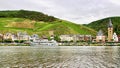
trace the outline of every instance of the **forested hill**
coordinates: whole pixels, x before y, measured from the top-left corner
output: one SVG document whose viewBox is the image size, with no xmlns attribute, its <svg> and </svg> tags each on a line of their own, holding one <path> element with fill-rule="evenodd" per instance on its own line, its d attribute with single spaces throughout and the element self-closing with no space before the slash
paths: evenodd
<svg viewBox="0 0 120 68">
<path fill-rule="evenodd" d="M 107 35 L 107 29 L 109 21 L 110 18 L 111 20 L 114 28 L 114 32 L 116 32 L 119 36 L 120 34 L 120 17 L 107 17 L 109 18 L 100 19 L 102 20 L 95 21 L 91 23 L 86 25 L 86 26 L 96 30 L 97 31 L 99 31 L 101 28 L 103 30 L 106 35 Z"/>
<path fill-rule="evenodd" d="M 0 11 L 0 18 L 24 18 L 37 21 L 51 22 L 52 22 L 56 20 L 58 18 L 52 17 L 54 16 L 49 16 L 40 12 L 32 11 L 22 10 L 18 10 L 16 11 Z"/>
</svg>

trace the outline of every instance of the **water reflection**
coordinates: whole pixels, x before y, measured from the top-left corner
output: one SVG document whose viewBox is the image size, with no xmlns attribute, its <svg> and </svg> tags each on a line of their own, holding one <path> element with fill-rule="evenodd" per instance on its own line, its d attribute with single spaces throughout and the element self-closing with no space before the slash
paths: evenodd
<svg viewBox="0 0 120 68">
<path fill-rule="evenodd" d="M 73 47 L 64 46 L 60 47 L 54 48 L 47 47 L 43 48 L 39 47 L 0 47 L 0 67 L 7 68 L 5 67 L 10 67 L 10 68 L 14 67 L 18 67 L 25 68 L 23 67 L 34 68 L 32 67 L 40 68 L 38 67 L 45 68 L 53 68 L 57 67 L 64 68 L 120 68 L 120 47 L 104 47 L 106 46 L 100 47 L 82 47 Z"/>
</svg>

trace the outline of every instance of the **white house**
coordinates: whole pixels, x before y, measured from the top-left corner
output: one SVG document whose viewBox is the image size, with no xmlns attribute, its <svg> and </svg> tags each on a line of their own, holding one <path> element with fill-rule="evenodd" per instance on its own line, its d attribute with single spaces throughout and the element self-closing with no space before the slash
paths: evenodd
<svg viewBox="0 0 120 68">
<path fill-rule="evenodd" d="M 62 41 L 69 41 L 74 40 L 73 37 L 73 35 L 60 35 L 61 42 Z"/>
<path fill-rule="evenodd" d="M 118 37 L 116 33 L 114 32 L 113 36 L 113 40 L 114 42 L 118 42 Z"/>
</svg>

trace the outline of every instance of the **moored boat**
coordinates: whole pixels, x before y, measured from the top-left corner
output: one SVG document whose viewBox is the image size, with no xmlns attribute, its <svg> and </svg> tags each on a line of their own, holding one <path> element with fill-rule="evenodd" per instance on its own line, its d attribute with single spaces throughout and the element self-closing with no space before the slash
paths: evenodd
<svg viewBox="0 0 120 68">
<path fill-rule="evenodd" d="M 50 40 L 50 41 L 45 39 L 43 40 L 44 39 L 32 42 L 31 43 L 30 45 L 33 46 L 58 46 L 58 43 L 54 40 Z"/>
</svg>

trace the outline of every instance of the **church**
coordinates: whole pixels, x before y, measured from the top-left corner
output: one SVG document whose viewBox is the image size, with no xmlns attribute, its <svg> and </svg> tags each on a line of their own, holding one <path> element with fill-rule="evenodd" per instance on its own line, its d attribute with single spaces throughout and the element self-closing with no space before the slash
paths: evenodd
<svg viewBox="0 0 120 68">
<path fill-rule="evenodd" d="M 96 38 L 96 42 L 105 42 L 105 37 L 106 39 L 105 35 L 104 35 L 102 30 L 98 30 L 100 31 L 98 32 Z"/>
<path fill-rule="evenodd" d="M 106 37 L 103 33 L 101 29 L 97 34 L 96 38 L 96 42 L 118 42 L 118 37 L 116 33 L 114 32 L 113 34 L 113 25 L 111 19 L 109 19 L 108 28 L 108 35 L 106 39 Z"/>
</svg>

